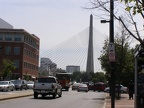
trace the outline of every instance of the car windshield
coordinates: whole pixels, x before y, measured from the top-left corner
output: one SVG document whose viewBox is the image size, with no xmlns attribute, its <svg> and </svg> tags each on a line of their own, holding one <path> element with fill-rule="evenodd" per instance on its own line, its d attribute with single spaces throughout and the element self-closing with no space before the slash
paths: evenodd
<svg viewBox="0 0 144 108">
<path fill-rule="evenodd" d="M 6 81 L 0 81 L 0 85 L 7 85 L 9 83 Z"/>
<path fill-rule="evenodd" d="M 87 85 L 85 84 L 80 84 L 79 87 L 87 87 Z"/>
<path fill-rule="evenodd" d="M 79 83 L 74 83 L 73 86 L 79 86 Z"/>
<path fill-rule="evenodd" d="M 22 81 L 20 80 L 16 80 L 12 82 L 15 84 L 21 84 Z"/>
<path fill-rule="evenodd" d="M 38 81 L 40 83 L 48 83 L 46 82 L 52 83 L 56 83 L 55 79 L 53 78 L 39 78 Z"/>
<path fill-rule="evenodd" d="M 27 84 L 34 84 L 34 82 L 32 81 L 28 81 Z"/>
</svg>

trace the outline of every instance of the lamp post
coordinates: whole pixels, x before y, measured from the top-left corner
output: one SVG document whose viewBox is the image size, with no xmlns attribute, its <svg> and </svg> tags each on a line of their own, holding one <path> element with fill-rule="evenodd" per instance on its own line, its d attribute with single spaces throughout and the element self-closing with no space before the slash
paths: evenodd
<svg viewBox="0 0 144 108">
<path fill-rule="evenodd" d="M 110 62 L 111 68 L 111 108 L 115 108 L 115 71 L 114 73 L 115 69 L 115 52 L 113 49 L 114 55 L 114 60 Z M 115 13 L 113 13 L 114 7 L 114 1 L 112 0 L 110 0 L 110 40 L 109 38 L 111 44 L 112 43 L 114 46 L 114 18 L 113 14 Z"/>
<path fill-rule="evenodd" d="M 112 0 L 110 0 L 110 20 L 109 21 L 103 20 L 101 20 L 101 23 L 105 23 L 109 22 L 110 24 L 109 28 L 110 26 L 110 31 L 109 36 L 110 34 L 109 39 L 109 59 L 111 72 L 110 75 L 111 75 L 110 82 L 110 87 L 111 101 L 111 108 L 115 108 L 115 56 L 114 41 L 114 14 L 113 16 L 114 12 L 113 14 L 114 6 L 114 1 Z"/>
</svg>

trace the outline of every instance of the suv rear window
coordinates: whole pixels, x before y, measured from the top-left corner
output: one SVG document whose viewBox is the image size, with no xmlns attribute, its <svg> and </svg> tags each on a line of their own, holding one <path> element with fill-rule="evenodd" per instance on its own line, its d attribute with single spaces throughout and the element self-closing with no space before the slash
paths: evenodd
<svg viewBox="0 0 144 108">
<path fill-rule="evenodd" d="M 53 78 L 39 78 L 38 81 L 40 83 L 56 83 L 56 80 Z"/>
</svg>

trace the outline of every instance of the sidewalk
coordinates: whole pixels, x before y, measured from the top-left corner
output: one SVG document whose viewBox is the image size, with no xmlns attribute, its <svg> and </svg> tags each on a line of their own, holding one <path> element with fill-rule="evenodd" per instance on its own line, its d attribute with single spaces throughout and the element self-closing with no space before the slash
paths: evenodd
<svg viewBox="0 0 144 108">
<path fill-rule="evenodd" d="M 115 108 L 134 108 L 134 100 L 129 100 L 128 94 L 121 94 L 121 97 L 118 101 L 116 98 L 115 103 Z M 107 94 L 106 99 L 106 103 L 105 108 L 111 108 L 111 96 L 110 98 L 109 94 Z"/>
<path fill-rule="evenodd" d="M 4 94 L 6 93 L 0 94 L 0 101 L 4 100 L 17 98 L 21 97 L 32 96 L 33 95 L 33 91 L 32 90 L 28 90 L 25 92 L 19 92 L 15 93 L 17 92 L 12 93 L 8 93 Z"/>
</svg>

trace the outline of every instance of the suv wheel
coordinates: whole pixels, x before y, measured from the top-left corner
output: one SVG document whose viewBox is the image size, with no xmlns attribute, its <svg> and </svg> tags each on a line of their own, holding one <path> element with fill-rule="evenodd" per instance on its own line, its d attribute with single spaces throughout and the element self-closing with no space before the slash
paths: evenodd
<svg viewBox="0 0 144 108">
<path fill-rule="evenodd" d="M 56 93 L 54 93 L 53 96 L 54 100 L 56 97 Z"/>
<path fill-rule="evenodd" d="M 60 93 L 59 92 L 59 97 L 63 96 L 62 95 L 62 89 Z"/>
<path fill-rule="evenodd" d="M 34 93 L 34 98 L 37 99 L 38 97 L 38 95 L 35 91 Z"/>
</svg>

